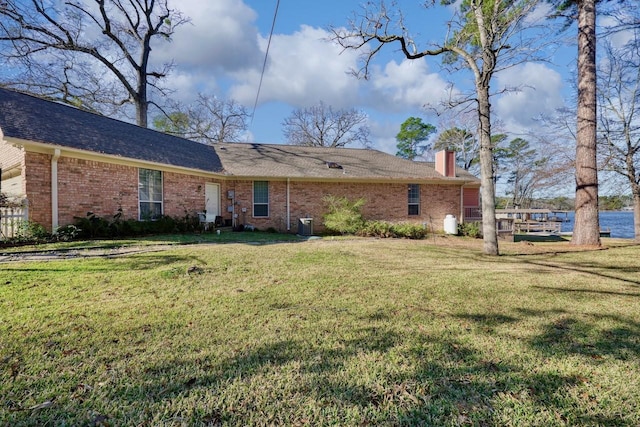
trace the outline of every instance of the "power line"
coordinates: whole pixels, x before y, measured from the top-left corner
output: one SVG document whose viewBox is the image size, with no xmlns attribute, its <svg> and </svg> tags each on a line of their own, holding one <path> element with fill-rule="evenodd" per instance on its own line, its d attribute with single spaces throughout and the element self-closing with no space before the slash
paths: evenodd
<svg viewBox="0 0 640 427">
<path fill-rule="evenodd" d="M 251 117 L 251 125 L 252 125 L 260 93 L 266 66 L 270 48 L 272 38 L 275 26 L 277 16 L 280 2 L 280 0 L 277 0 L 271 28 L 269 36 L 263 64 L 262 68 L 258 87 Z"/>
</svg>

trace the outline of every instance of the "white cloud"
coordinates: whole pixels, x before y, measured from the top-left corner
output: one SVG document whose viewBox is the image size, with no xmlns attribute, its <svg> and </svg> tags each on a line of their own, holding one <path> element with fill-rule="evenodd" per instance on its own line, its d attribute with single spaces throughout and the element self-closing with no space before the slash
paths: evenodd
<svg viewBox="0 0 640 427">
<path fill-rule="evenodd" d="M 517 89 L 500 96 L 493 104 L 496 115 L 495 119 L 503 120 L 506 129 L 512 132 L 518 132 L 525 131 L 535 124 L 534 118 L 543 113 L 549 113 L 564 105 L 564 99 L 562 93 L 563 82 L 561 75 L 544 64 L 528 63 L 499 72 L 496 76 L 496 86 L 500 91 L 504 88 Z"/>
<path fill-rule="evenodd" d="M 332 33 L 312 25 L 300 25 L 295 32 L 273 35 L 261 88 L 256 118 L 252 125 L 253 137 L 263 142 L 276 141 L 281 138 L 278 132 L 282 121 L 294 108 L 307 107 L 322 101 L 336 108 L 360 108 L 368 114 L 372 140 L 376 148 L 395 155 L 396 135 L 402 122 L 411 116 L 425 117 L 425 105 L 437 105 L 449 96 L 450 84 L 448 76 L 431 70 L 426 59 L 383 62 L 391 55 L 379 56 L 368 80 L 358 80 L 348 72 L 358 68 L 358 58 L 362 51 L 346 50 L 328 40 Z M 218 0 L 204 3 L 198 0 L 181 0 L 179 8 L 193 21 L 178 28 L 171 43 L 154 46 L 153 59 L 158 62 L 174 60 L 176 67 L 167 82 L 175 91 L 175 98 L 188 103 L 199 91 L 234 99 L 251 110 L 255 101 L 268 39 L 268 32 L 256 29 L 257 13 L 241 0 Z M 527 64 L 500 72 L 493 87 L 522 86 L 520 92 L 507 94 L 493 100 L 496 116 L 510 126 L 525 128 L 533 124 L 533 117 L 563 104 L 561 75 L 542 64 Z"/>
<path fill-rule="evenodd" d="M 258 31 L 254 23 L 257 17 L 256 12 L 243 3 L 236 0 L 220 0 L 205 2 L 198 0 L 181 0 L 178 7 L 181 12 L 192 21 L 177 27 L 170 43 L 164 43 L 154 48 L 154 60 L 166 62 L 174 61 L 177 67 L 183 71 L 196 69 L 209 71 L 218 70 L 231 71 L 258 65 L 261 55 L 257 37 Z"/>
<path fill-rule="evenodd" d="M 606 37 L 606 40 L 609 41 L 614 48 L 620 48 L 626 45 L 635 38 L 634 29 L 630 29 L 622 31 L 616 31 Z M 599 17 L 598 22 L 599 25 L 606 29 L 614 28 L 619 25 L 621 21 L 632 21 L 627 15 L 623 15 L 616 18 L 612 16 L 610 17 L 607 16 Z"/>
<path fill-rule="evenodd" d="M 437 105 L 448 96 L 449 83 L 436 73 L 431 73 L 425 60 L 406 60 L 400 63 L 389 61 L 383 69 L 372 74 L 373 97 L 377 106 L 383 110 L 399 111 L 414 108 L 421 108 L 428 104 Z"/>
<path fill-rule="evenodd" d="M 346 72 L 356 64 L 356 52 L 342 52 L 341 48 L 327 40 L 330 34 L 325 30 L 303 25 L 300 30 L 290 35 L 273 35 L 267 64 L 263 78 L 259 102 L 264 103 L 277 100 L 286 102 L 296 107 L 304 107 L 316 104 L 321 101 L 338 108 L 352 106 L 357 103 L 359 81 Z M 261 67 L 234 72 L 233 77 L 239 82 L 231 88 L 230 95 L 244 104 L 252 104 L 255 99 L 260 79 Z M 266 51 L 267 39 L 262 38 L 260 42 L 263 51 Z"/>
<path fill-rule="evenodd" d="M 529 15 L 525 18 L 524 23 L 526 25 L 540 24 L 548 20 L 549 16 L 553 13 L 554 5 L 550 2 L 541 2 L 533 9 Z"/>
<path fill-rule="evenodd" d="M 397 143 L 396 136 L 400 129 L 400 124 L 388 120 L 377 121 L 369 120 L 369 126 L 374 144 L 373 148 L 390 154 L 395 155 L 397 151 Z"/>
</svg>

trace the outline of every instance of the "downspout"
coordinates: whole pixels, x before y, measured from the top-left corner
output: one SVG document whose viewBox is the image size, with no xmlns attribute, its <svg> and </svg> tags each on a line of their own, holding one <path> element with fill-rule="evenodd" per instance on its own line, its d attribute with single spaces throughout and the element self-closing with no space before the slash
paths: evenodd
<svg viewBox="0 0 640 427">
<path fill-rule="evenodd" d="M 58 208 L 58 160 L 61 155 L 60 149 L 55 149 L 51 161 L 51 201 L 52 223 L 52 231 L 54 234 L 59 225 L 58 216 L 59 215 Z"/>
<path fill-rule="evenodd" d="M 290 226 L 291 222 L 290 219 L 291 215 L 290 210 L 290 178 L 287 178 L 286 200 L 287 210 L 287 231 L 289 232 L 291 228 Z"/>
</svg>

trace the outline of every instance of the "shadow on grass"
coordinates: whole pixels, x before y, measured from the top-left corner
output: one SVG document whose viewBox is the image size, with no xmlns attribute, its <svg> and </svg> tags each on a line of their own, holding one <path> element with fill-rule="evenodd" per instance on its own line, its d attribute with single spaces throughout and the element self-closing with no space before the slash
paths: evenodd
<svg viewBox="0 0 640 427">
<path fill-rule="evenodd" d="M 500 425 L 505 422 L 504 411 L 507 406 L 517 413 L 523 406 L 534 413 L 540 411 L 561 417 L 547 425 L 630 425 L 622 420 L 598 411 L 588 411 L 571 390 L 589 381 L 579 373 L 564 374 L 541 363 L 534 370 L 517 358 L 502 360 L 451 332 L 402 334 L 389 327 L 367 327 L 355 331 L 343 339 L 337 333 L 329 332 L 312 340 L 285 339 L 223 352 L 229 356 L 220 358 L 205 350 L 184 353 L 178 349 L 168 353 L 162 361 L 141 366 L 141 370 L 113 373 L 113 379 L 99 397 L 68 402 L 64 408 L 53 406 L 47 412 L 20 412 L 16 425 L 45 424 L 66 419 L 94 411 L 111 417 L 108 421 L 116 425 L 126 420 L 152 424 L 152 414 L 164 413 L 179 420 L 185 404 L 197 404 L 199 409 L 184 420 L 188 425 L 248 425 L 255 421 L 257 414 L 264 414 L 264 424 L 283 415 L 277 424 L 294 425 L 311 416 L 311 422 L 346 422 L 342 425 Z M 562 359 L 572 355 L 580 355 L 592 359 L 607 355 L 624 361 L 640 357 L 640 323 L 613 316 L 609 319 L 621 326 L 600 330 L 596 324 L 557 310 L 550 313 L 521 310 L 521 316 L 556 316 L 538 335 L 529 340 L 530 347 L 551 359 Z M 453 317 L 477 323 L 485 335 L 495 337 L 493 328 L 519 321 L 515 316 L 463 313 Z M 304 413 L 310 401 L 318 410 L 315 414 Z M 121 409 L 117 415 L 108 413 L 114 406 Z M 206 404 L 197 400 L 210 395 Z M 403 370 L 403 360 L 411 365 Z"/>
<path fill-rule="evenodd" d="M 531 340 L 532 347 L 545 354 L 551 356 L 559 354 L 573 354 L 598 359 L 609 357 L 619 360 L 640 360 L 640 323 L 634 320 L 612 315 L 603 314 L 601 315 L 592 315 L 587 318 L 568 315 L 562 316 L 545 326 L 541 334 Z M 615 323 L 615 327 L 602 328 L 598 326 L 598 322 L 603 320 Z"/>
<path fill-rule="evenodd" d="M 583 262 L 585 263 L 575 262 L 570 263 L 568 262 L 558 263 L 557 261 L 549 262 L 534 260 L 520 260 L 521 262 L 539 267 L 542 267 L 564 271 L 570 271 L 598 277 L 622 282 L 636 286 L 640 285 L 640 267 L 635 259 L 629 260 L 627 264 L 621 259 L 614 267 L 610 264 L 601 264 L 594 262 Z M 632 277 L 626 277 L 622 275 L 625 274 Z"/>
<path fill-rule="evenodd" d="M 576 288 L 566 288 L 546 286 L 533 286 L 531 287 L 552 292 L 563 293 L 580 293 L 600 295 L 624 296 L 635 297 L 640 297 L 640 293 L 626 292 L 621 292 L 601 290 L 588 289 Z"/>
<path fill-rule="evenodd" d="M 396 425 L 497 425 L 503 422 L 496 407 L 497 401 L 507 401 L 516 408 L 522 401 L 551 413 L 566 414 L 566 423 L 624 425 L 613 417 L 579 412 L 580 402 L 574 401 L 569 390 L 585 382 L 585 378 L 578 374 L 562 374 L 553 369 L 530 370 L 520 366 L 518 361 L 500 360 L 485 352 L 477 350 L 454 337 L 422 335 L 413 338 L 408 350 L 400 345 L 408 338 L 386 328 L 365 328 L 357 332 L 353 339 L 339 340 L 339 345 L 330 346 L 299 340 L 282 340 L 242 350 L 236 355 L 220 360 L 205 356 L 195 361 L 175 355 L 175 359 L 146 367 L 142 378 L 130 378 L 139 392 L 131 394 L 132 386 L 129 382 L 111 391 L 110 399 L 119 400 L 123 407 L 149 407 L 204 392 L 233 399 L 234 395 L 225 395 L 230 384 L 240 388 L 232 409 L 218 404 L 204 412 L 194 422 L 231 425 L 246 424 L 257 411 L 272 411 L 292 396 L 304 396 L 304 400 L 326 407 L 333 417 L 361 416 L 357 423 Z M 638 345 L 631 342 L 631 337 L 639 332 L 637 324 L 604 332 L 593 347 L 566 345 L 583 339 L 590 325 L 567 319 L 560 327 L 555 321 L 529 344 L 550 357 L 561 358 L 576 353 L 591 357 L 595 354 L 610 354 L 620 358 L 629 349 L 628 357 L 638 354 Z M 402 348 L 405 356 L 415 361 L 415 367 L 410 370 L 380 368 L 374 380 L 362 381 L 352 370 L 371 357 L 378 357 L 377 364 L 383 364 L 397 348 Z M 461 315 L 461 317 L 491 328 L 498 325 L 518 321 L 510 316 Z M 292 402 L 293 410 L 287 423 L 294 424 L 305 416 L 299 402 Z M 180 377 L 190 371 L 195 362 L 204 374 L 191 377 Z M 287 380 L 286 375 L 292 365 L 296 366 L 296 375 Z M 262 391 L 279 402 L 270 402 L 260 395 Z"/>
</svg>

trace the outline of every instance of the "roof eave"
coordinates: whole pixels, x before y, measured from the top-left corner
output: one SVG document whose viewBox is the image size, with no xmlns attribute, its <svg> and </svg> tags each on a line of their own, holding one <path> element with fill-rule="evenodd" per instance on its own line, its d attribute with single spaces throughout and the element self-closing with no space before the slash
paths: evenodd
<svg viewBox="0 0 640 427">
<path fill-rule="evenodd" d="M 180 173 L 213 176 L 225 176 L 223 171 L 213 171 L 155 162 L 127 157 L 74 148 L 55 144 L 32 141 L 14 138 L 5 138 L 5 140 L 16 146 L 24 147 L 25 151 L 43 154 L 52 154 L 56 149 L 60 151 L 62 156 L 71 157 L 86 160 L 92 160 L 134 167 L 140 167 Z"/>
</svg>

